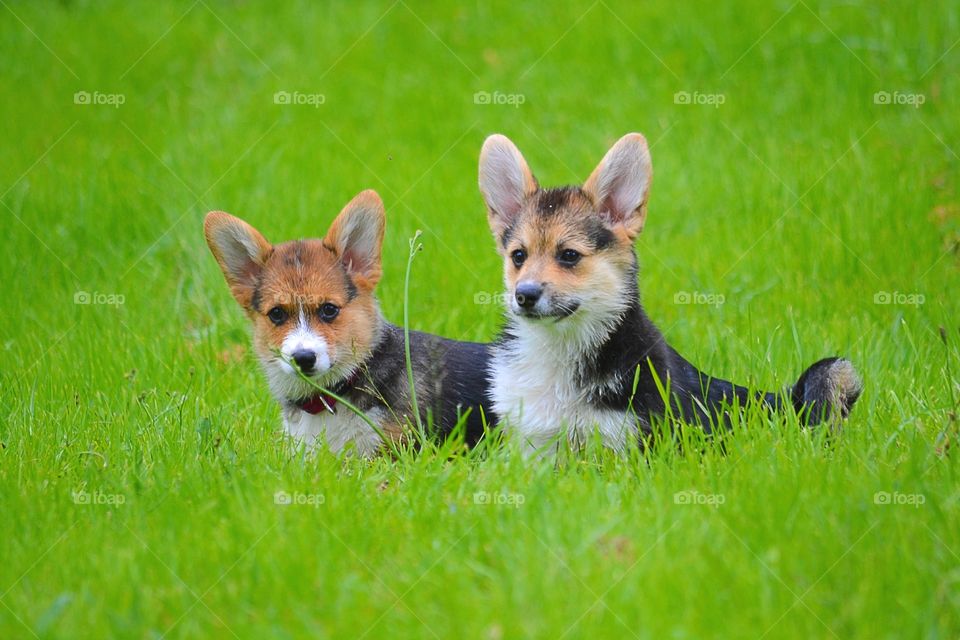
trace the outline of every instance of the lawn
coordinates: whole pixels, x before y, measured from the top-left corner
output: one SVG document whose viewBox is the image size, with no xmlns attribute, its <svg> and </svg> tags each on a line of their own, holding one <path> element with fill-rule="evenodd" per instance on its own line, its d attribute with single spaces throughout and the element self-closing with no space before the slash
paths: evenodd
<svg viewBox="0 0 960 640">
<path fill-rule="evenodd" d="M 960 7 L 955 3 L 787 1 L 530 4 L 498 0 L 455 7 L 442 3 L 26 2 L 2 0 L 0 10 L 0 215 L 3 220 L 0 413 L 0 638 L 250 638 L 597 638 L 956 638 L 960 633 L 960 485 L 958 403 L 960 392 Z M 537 463 L 492 444 L 467 453 L 455 445 L 373 461 L 292 455 L 279 438 L 280 418 L 250 351 L 248 328 L 203 240 L 203 213 L 218 208 L 246 218 L 273 241 L 322 235 L 343 204 L 365 187 L 383 195 L 388 221 L 380 297 L 386 318 L 400 323 L 409 238 L 421 229 L 423 248 L 411 267 L 410 326 L 466 340 L 492 340 L 501 324 L 501 269 L 477 187 L 477 157 L 485 135 L 502 131 L 518 144 L 543 185 L 582 182 L 614 141 L 631 130 L 650 141 L 655 175 L 646 227 L 637 244 L 644 306 L 678 350 L 707 372 L 774 390 L 790 383 L 816 358 L 844 353 L 858 365 L 867 386 L 840 436 L 832 439 L 750 411 L 723 440 L 618 457 L 597 450 Z"/>
</svg>

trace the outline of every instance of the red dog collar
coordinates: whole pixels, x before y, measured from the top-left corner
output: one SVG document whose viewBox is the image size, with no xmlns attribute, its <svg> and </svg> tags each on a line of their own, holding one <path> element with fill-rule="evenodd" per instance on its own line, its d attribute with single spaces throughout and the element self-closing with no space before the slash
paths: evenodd
<svg viewBox="0 0 960 640">
<path fill-rule="evenodd" d="M 296 402 L 296 406 L 307 413 L 314 415 L 327 411 L 334 413 L 337 402 L 337 400 L 331 396 L 322 393 Z"/>
<path fill-rule="evenodd" d="M 328 411 L 335 414 L 338 401 L 336 398 L 329 394 L 321 392 L 309 397 L 293 402 L 298 408 L 312 415 L 318 414 Z M 356 381 L 359 372 L 354 372 L 350 377 L 339 384 L 331 391 L 338 396 L 342 396 L 352 388 Z"/>
</svg>

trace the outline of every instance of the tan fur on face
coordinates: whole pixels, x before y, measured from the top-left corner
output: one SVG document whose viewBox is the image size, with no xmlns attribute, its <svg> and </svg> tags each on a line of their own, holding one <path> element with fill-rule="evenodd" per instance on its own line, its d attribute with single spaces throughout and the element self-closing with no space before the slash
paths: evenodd
<svg viewBox="0 0 960 640">
<path fill-rule="evenodd" d="M 253 302 L 254 343 L 257 354 L 264 358 L 271 357 L 303 317 L 312 330 L 324 339 L 328 346 L 331 362 L 353 361 L 369 352 L 375 337 L 377 306 L 369 279 L 351 279 L 340 262 L 335 251 L 319 240 L 304 240 L 277 245 L 264 266 Z M 320 320 L 319 309 L 324 303 L 332 303 L 341 309 L 339 315 L 330 323 Z M 287 321 L 277 326 L 266 315 L 277 306 L 287 311 Z"/>
<path fill-rule="evenodd" d="M 566 199 L 555 209 L 541 202 L 540 194 L 531 197 L 526 203 L 506 241 L 499 248 L 505 259 L 505 283 L 511 291 L 519 281 L 532 281 L 544 284 L 549 293 L 565 298 L 583 299 L 601 292 L 611 293 L 620 288 L 625 272 L 633 266 L 632 241 L 625 229 L 611 229 L 601 222 L 591 200 L 582 192 L 570 189 Z M 591 225 L 601 224 L 610 234 L 609 244 L 599 249 L 590 234 Z M 566 249 L 576 250 L 582 257 L 574 267 L 560 265 L 557 257 Z M 526 261 L 519 269 L 512 263 L 511 254 L 519 248 L 527 253 Z"/>
</svg>

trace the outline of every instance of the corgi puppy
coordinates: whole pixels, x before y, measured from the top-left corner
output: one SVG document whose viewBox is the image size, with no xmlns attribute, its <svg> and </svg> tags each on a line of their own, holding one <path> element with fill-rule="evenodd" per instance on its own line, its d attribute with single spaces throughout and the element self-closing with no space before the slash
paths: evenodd
<svg viewBox="0 0 960 640">
<path fill-rule="evenodd" d="M 726 421 L 724 412 L 736 400 L 742 405 L 754 398 L 781 410 L 784 394 L 757 392 L 702 373 L 670 346 L 640 305 L 637 259 L 633 245 L 645 222 L 653 166 L 644 136 L 632 132 L 615 143 L 583 185 L 542 189 L 516 146 L 503 135 L 491 135 L 481 148 L 478 183 L 487 207 L 489 223 L 503 260 L 507 302 L 505 331 L 492 348 L 490 375 L 492 404 L 508 430 L 517 433 L 533 450 L 541 450 L 564 437 L 578 445 L 598 430 L 604 444 L 620 451 L 631 440 L 650 434 L 652 420 L 667 413 L 707 430 Z M 827 357 L 808 368 L 785 396 L 810 425 L 845 417 L 861 392 L 861 382 L 849 360 Z"/>
<path fill-rule="evenodd" d="M 384 206 L 378 194 L 370 189 L 357 195 L 340 213 L 323 239 L 298 240 L 273 245 L 248 223 L 221 211 L 208 212 L 204 224 L 205 238 L 235 298 L 253 324 L 253 346 L 273 395 L 281 406 L 286 433 L 311 448 L 322 441 L 335 453 L 350 447 L 367 458 L 381 452 L 386 440 L 401 441 L 414 421 L 413 404 L 407 373 L 403 329 L 384 321 L 374 292 L 381 275 L 381 252 L 385 223 Z M 424 333 L 410 332 L 410 348 L 417 404 L 424 425 L 434 424 L 434 435 L 447 435 L 469 409 L 464 431 L 468 442 L 474 442 L 482 435 L 484 415 L 492 416 L 487 401 L 488 345 L 452 341 Z M 334 394 L 361 410 L 377 428 L 337 401 Z M 314 385 L 329 391 L 334 395 L 323 394 Z"/>
</svg>

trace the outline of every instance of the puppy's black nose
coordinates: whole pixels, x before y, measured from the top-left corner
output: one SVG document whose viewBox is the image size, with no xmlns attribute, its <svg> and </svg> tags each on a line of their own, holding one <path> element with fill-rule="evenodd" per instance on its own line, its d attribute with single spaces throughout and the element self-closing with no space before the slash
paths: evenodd
<svg viewBox="0 0 960 640">
<path fill-rule="evenodd" d="M 537 283 L 527 282 L 522 282 L 517 285 L 515 292 L 515 298 L 519 306 L 524 309 L 530 309 L 534 307 L 542 295 L 543 289 L 541 285 Z"/>
<path fill-rule="evenodd" d="M 298 367 L 304 374 L 308 374 L 312 372 L 316 363 L 316 355 L 313 351 L 307 350 L 298 350 L 293 353 L 292 357 Z"/>
</svg>

